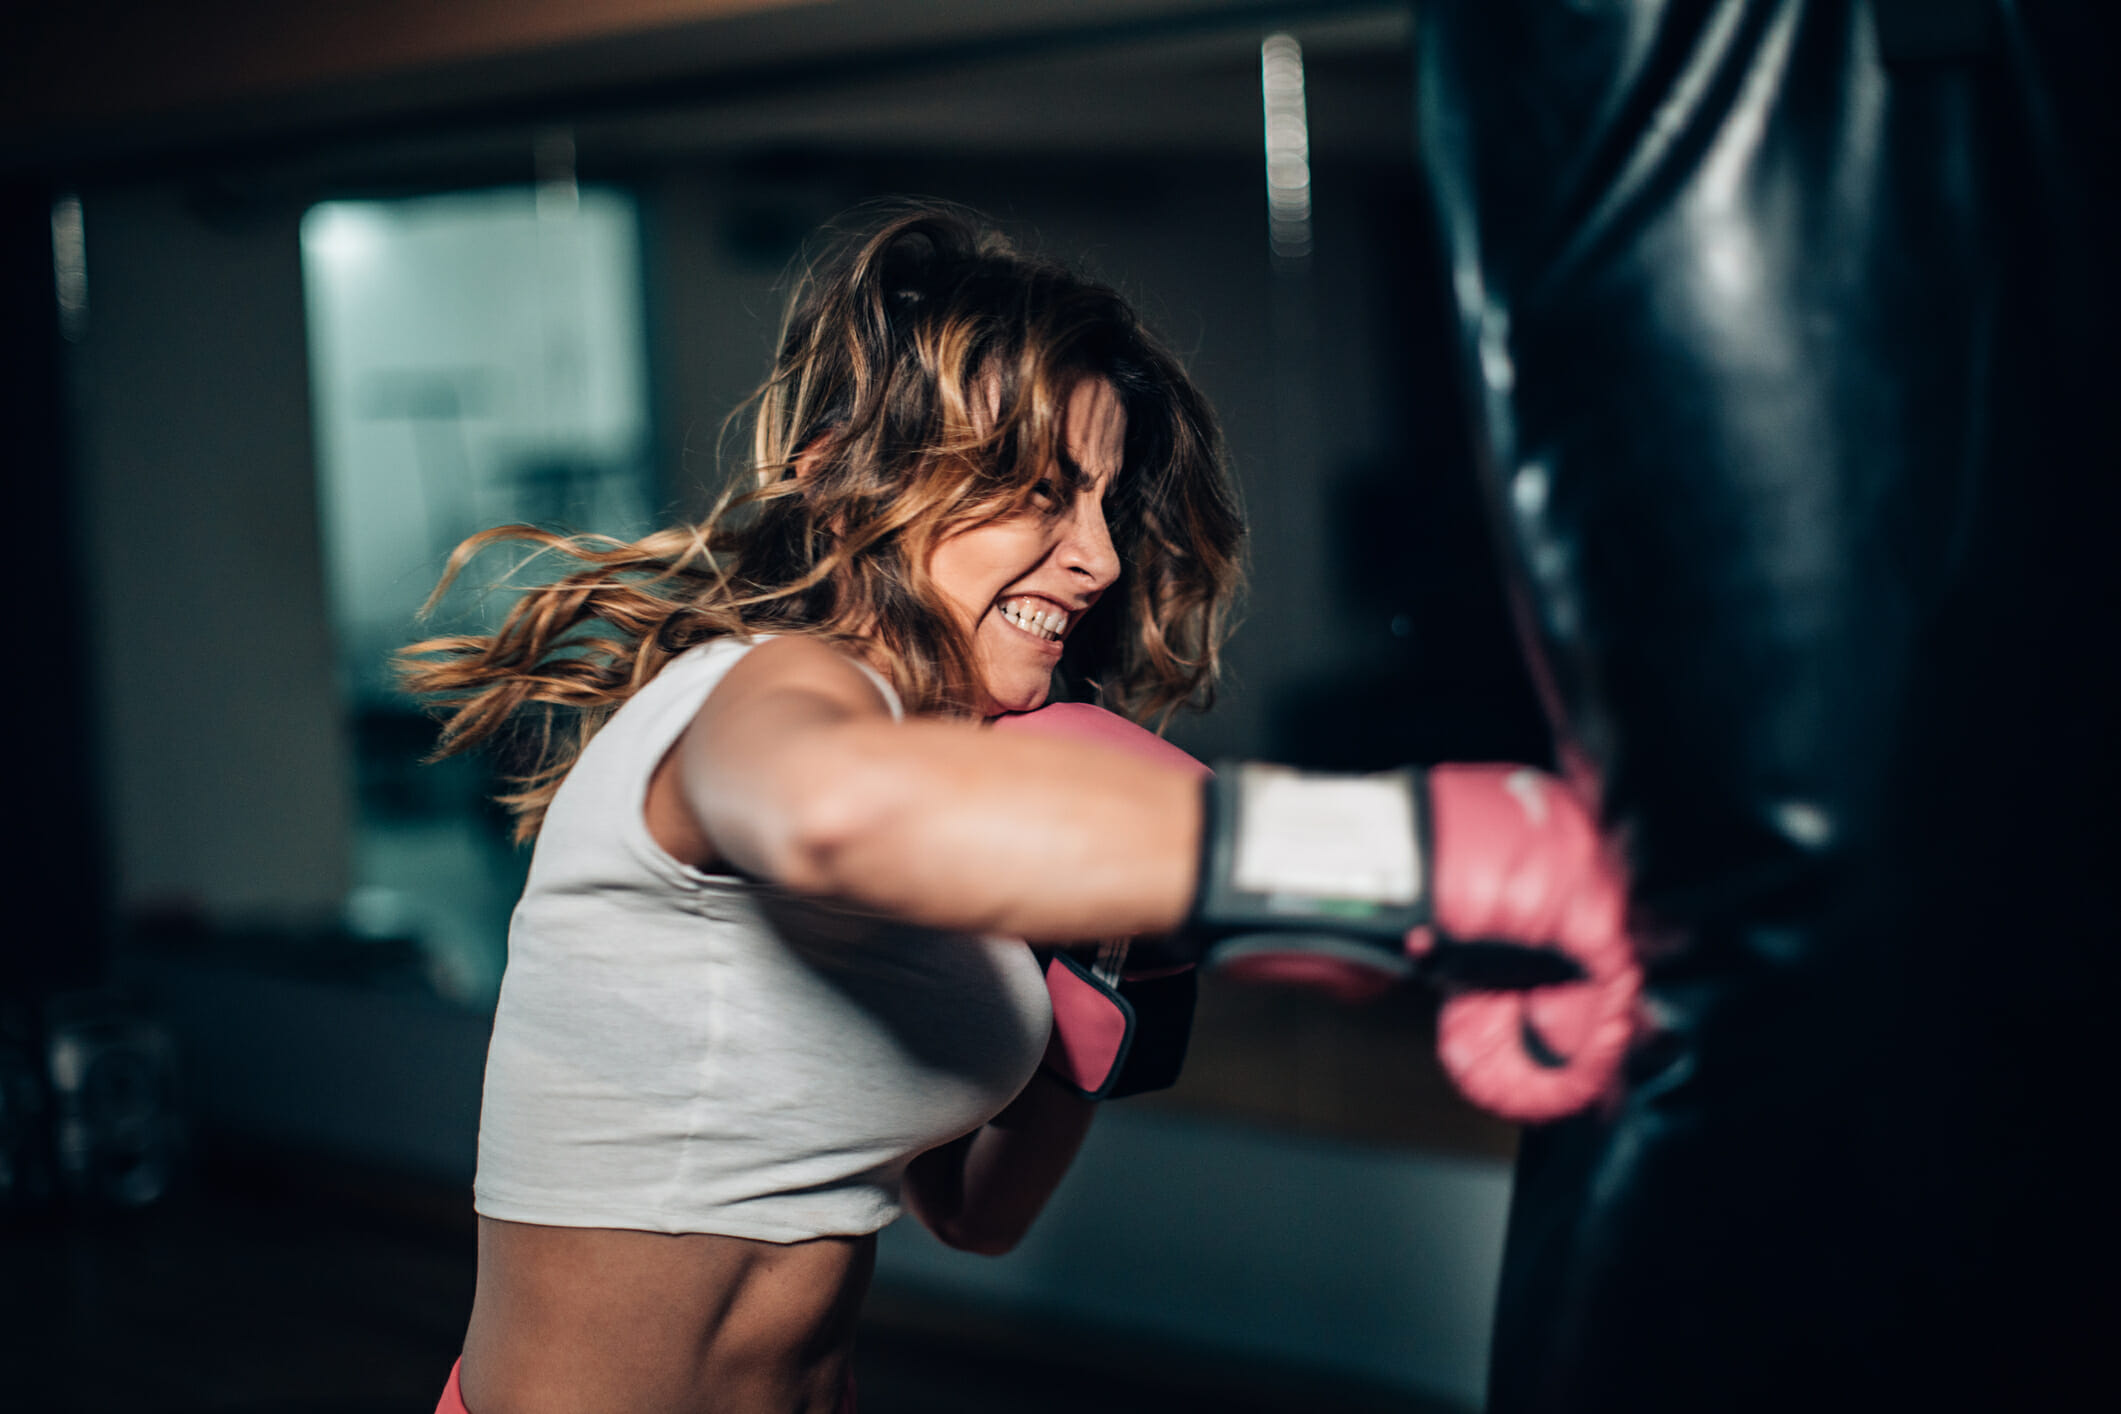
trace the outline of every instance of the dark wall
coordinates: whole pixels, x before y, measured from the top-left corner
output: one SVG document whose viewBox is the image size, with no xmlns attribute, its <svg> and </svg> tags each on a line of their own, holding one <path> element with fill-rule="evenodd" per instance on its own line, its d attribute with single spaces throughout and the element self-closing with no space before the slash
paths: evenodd
<svg viewBox="0 0 2121 1414">
<path fill-rule="evenodd" d="M 56 192 L 38 181 L 0 183 L 0 428 L 4 428 L 7 483 L 19 509 L 14 571 L 23 590 L 16 614 L 18 679 L 9 691 L 10 799 L 15 802 L 10 874 L 20 888 L 0 953 L 0 995 L 89 983 L 101 972 L 108 930 L 84 591 L 82 513 L 73 466 L 53 257 L 52 206 Z"/>
</svg>

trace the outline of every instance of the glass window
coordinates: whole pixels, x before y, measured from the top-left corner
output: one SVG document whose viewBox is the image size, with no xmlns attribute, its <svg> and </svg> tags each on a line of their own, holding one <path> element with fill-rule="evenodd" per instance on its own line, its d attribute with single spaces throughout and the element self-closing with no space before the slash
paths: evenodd
<svg viewBox="0 0 2121 1414">
<path fill-rule="evenodd" d="M 392 682 L 390 654 L 419 635 L 496 624 L 509 599 L 489 582 L 507 567 L 499 555 L 474 569 L 424 624 L 416 617 L 456 544 L 477 530 L 512 521 L 631 537 L 644 532 L 653 500 L 637 210 L 627 193 L 566 183 L 399 200 L 321 202 L 302 221 L 302 249 L 323 537 L 341 686 L 353 736 L 359 818 L 346 923 L 358 934 L 411 946 L 439 992 L 477 1005 L 492 1001 L 505 955 L 505 927 L 526 864 L 491 797 L 499 784 L 482 760 L 423 765 L 434 725 Z"/>
</svg>

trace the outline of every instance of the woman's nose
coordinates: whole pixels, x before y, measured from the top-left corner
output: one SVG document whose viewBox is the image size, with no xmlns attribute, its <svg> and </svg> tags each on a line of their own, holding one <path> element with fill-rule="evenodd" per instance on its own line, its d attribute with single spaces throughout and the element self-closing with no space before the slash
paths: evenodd
<svg viewBox="0 0 2121 1414">
<path fill-rule="evenodd" d="M 1119 575 L 1121 564 L 1104 515 L 1101 500 L 1085 494 L 1078 502 L 1074 514 L 1069 518 L 1067 535 L 1061 547 L 1063 564 L 1086 581 L 1086 587 L 1099 591 L 1110 585 Z"/>
</svg>

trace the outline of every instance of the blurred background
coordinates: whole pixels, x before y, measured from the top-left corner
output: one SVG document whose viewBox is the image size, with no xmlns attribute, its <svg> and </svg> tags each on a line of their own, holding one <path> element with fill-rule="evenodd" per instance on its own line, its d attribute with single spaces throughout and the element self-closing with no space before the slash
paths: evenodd
<svg viewBox="0 0 2121 1414">
<path fill-rule="evenodd" d="M 1252 530 L 1252 586 L 1216 709 L 1173 730 L 1192 751 L 1349 768 L 1449 758 L 1545 760 L 1549 742 L 1518 660 L 1476 504 L 1436 258 L 1415 165 L 1410 6 L 1186 0 L 518 0 L 78 2 L 11 7 L 0 24 L 0 402 L 27 566 L 15 703 L 20 880 L 0 971 L 0 1406 L 36 1411 L 381 1411 L 430 1409 L 460 1340 L 471 1288 L 470 1185 L 484 1048 L 525 854 L 507 842 L 488 763 L 421 764 L 433 727 L 385 671 L 454 545 L 473 530 L 512 520 L 626 536 L 701 511 L 720 479 L 725 418 L 763 374 L 785 276 L 806 235 L 859 200 L 898 193 L 954 198 L 1120 287 L 1186 359 L 1222 415 Z M 865 1409 L 1477 1409 L 1516 1135 L 1458 1103 L 1434 1065 L 1420 996 L 1357 1009 L 1209 983 L 1187 1077 L 1174 1092 L 1107 1108 L 1072 1179 L 1021 1250 L 998 1260 L 946 1252 L 910 1222 L 887 1232 L 860 1354 Z M 442 626 L 486 623 L 507 603 L 491 563 L 439 608 Z"/>
</svg>

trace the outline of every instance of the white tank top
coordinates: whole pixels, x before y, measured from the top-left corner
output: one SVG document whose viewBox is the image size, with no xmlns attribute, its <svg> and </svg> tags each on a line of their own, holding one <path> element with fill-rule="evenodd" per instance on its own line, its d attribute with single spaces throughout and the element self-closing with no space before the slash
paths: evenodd
<svg viewBox="0 0 2121 1414">
<path fill-rule="evenodd" d="M 724 1234 L 777 1242 L 873 1232 L 898 1216 L 902 1174 L 909 1159 L 990 1119 L 1028 1082 L 1045 1048 L 1052 1015 L 1040 971 L 1024 943 L 946 934 L 840 913 L 761 884 L 703 873 L 673 860 L 650 838 L 643 815 L 650 775 L 724 674 L 753 644 L 721 639 L 677 656 L 594 735 L 550 804 L 513 923 L 486 1069 L 475 1188 L 475 1210 L 488 1217 L 536 1224 Z"/>
</svg>

